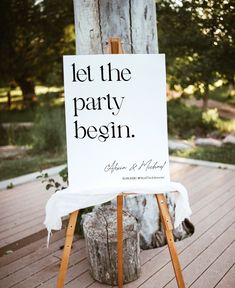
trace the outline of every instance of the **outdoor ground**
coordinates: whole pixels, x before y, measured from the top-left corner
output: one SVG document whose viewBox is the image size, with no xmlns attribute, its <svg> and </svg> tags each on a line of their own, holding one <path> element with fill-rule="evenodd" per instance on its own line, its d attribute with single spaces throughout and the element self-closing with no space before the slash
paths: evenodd
<svg viewBox="0 0 235 288">
<path fill-rule="evenodd" d="M 211 99 L 209 99 L 208 102 L 208 108 L 217 108 L 219 112 L 219 114 L 223 117 L 231 119 L 234 119 L 235 115 L 235 106 L 226 103 Z M 202 100 L 197 100 L 194 98 L 192 98 L 186 101 L 186 103 L 190 105 L 194 105 L 200 108 L 204 105 L 203 104 Z"/>
<path fill-rule="evenodd" d="M 176 244 L 183 270 L 186 287 L 205 288 L 231 288 L 235 287 L 235 166 L 214 165 L 203 162 L 195 162 L 174 158 L 171 162 L 171 180 L 179 181 L 187 187 L 193 212 L 191 220 L 195 226 L 195 232 L 193 236 Z M 0 205 L 1 209 L 0 224 L 1 229 L 0 244 L 1 249 L 0 268 L 0 287 L 8 288 L 13 287 L 18 288 L 55 287 L 62 252 L 60 248 L 64 242 L 65 231 L 56 232 L 53 236 L 50 247 L 46 249 L 46 233 L 42 224 L 44 217 L 44 206 L 51 193 L 38 181 L 34 181 L 17 186 L 10 190 L 0 191 Z M 132 288 L 141 287 L 151 288 L 160 287 L 177 287 L 167 247 L 144 251 L 140 254 L 142 270 L 141 277 L 137 280 L 124 286 Z M 65 287 L 92 287 L 96 288 L 109 286 L 100 284 L 94 281 L 89 274 L 87 259 L 83 240 L 76 239 L 73 246 Z"/>
</svg>

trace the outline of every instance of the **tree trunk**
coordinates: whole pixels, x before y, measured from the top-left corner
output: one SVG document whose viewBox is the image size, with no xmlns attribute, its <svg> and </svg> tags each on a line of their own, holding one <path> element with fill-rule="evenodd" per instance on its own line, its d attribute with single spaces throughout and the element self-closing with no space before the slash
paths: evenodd
<svg viewBox="0 0 235 288">
<path fill-rule="evenodd" d="M 209 84 L 206 83 L 204 84 L 205 88 L 204 94 L 202 99 L 203 101 L 203 111 L 207 111 L 208 107 L 209 93 Z"/>
<path fill-rule="evenodd" d="M 234 85 L 235 84 L 234 81 L 234 77 L 229 77 L 228 80 L 228 86 L 227 99 L 231 99 L 233 95 Z"/>
<path fill-rule="evenodd" d="M 7 93 L 7 102 L 8 108 L 10 111 L 11 107 L 11 89 L 9 89 Z"/>
<path fill-rule="evenodd" d="M 92 0 L 74 0 L 75 20 L 76 44 L 76 50 L 77 54 L 99 54 L 106 53 L 107 44 L 109 37 L 120 37 L 121 39 L 123 48 L 125 53 L 158 53 L 155 0 L 100 0 L 96 1 Z M 166 243 L 165 236 L 162 227 L 156 200 L 154 196 L 148 196 L 126 197 L 125 200 L 126 207 L 132 212 L 138 221 L 141 227 L 140 234 L 140 246 L 145 249 L 162 246 Z M 174 231 L 176 240 L 184 238 L 189 234 L 193 233 L 193 226 L 185 224 Z M 174 219 L 174 199 L 172 194 L 168 194 L 169 210 Z"/>
<path fill-rule="evenodd" d="M 35 86 L 33 82 L 22 78 L 21 79 L 17 79 L 17 84 L 19 85 L 23 95 L 23 99 L 24 103 L 26 106 L 31 105 L 34 99 L 35 95 Z"/>
</svg>

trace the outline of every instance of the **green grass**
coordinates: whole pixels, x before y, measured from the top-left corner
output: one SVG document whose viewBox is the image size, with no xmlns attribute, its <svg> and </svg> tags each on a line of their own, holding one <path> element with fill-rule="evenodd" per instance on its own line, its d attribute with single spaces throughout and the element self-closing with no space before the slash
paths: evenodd
<svg viewBox="0 0 235 288">
<path fill-rule="evenodd" d="M 201 147 L 196 147 L 186 150 L 182 150 L 170 151 L 170 155 L 186 158 L 198 159 L 201 160 L 217 162 L 231 164 L 235 165 L 235 145 L 233 144 L 227 144 L 220 147 L 209 146 Z"/>
<path fill-rule="evenodd" d="M 0 123 L 7 123 L 24 122 L 33 122 L 35 117 L 35 110 L 31 109 L 15 109 L 11 110 L 4 110 L 0 111 Z"/>
<path fill-rule="evenodd" d="M 27 146 L 31 147 L 32 146 L 33 138 L 32 136 L 33 132 L 33 127 L 28 128 L 24 127 L 16 127 L 12 124 L 11 126 L 7 128 L 3 128 L 0 123 L 0 136 L 1 134 L 0 141 L 0 146 L 12 145 L 21 146 Z"/>
<path fill-rule="evenodd" d="M 19 176 L 30 173 L 40 171 L 44 169 L 59 165 L 66 163 L 66 158 L 65 154 L 49 154 L 43 153 L 45 154 L 35 155 L 28 155 L 23 157 L 25 158 L 17 159 L 13 159 L 1 160 L 0 163 L 0 181 L 13 178 Z"/>
</svg>

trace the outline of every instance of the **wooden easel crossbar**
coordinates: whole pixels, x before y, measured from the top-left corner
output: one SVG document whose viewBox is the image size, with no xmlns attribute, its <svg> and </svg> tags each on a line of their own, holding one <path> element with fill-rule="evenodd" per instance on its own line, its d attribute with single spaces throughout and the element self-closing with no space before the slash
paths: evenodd
<svg viewBox="0 0 235 288">
<path fill-rule="evenodd" d="M 155 194 L 156 200 L 158 204 L 161 219 L 166 236 L 168 247 L 170 253 L 171 259 L 175 274 L 177 283 L 179 288 L 184 288 L 185 286 L 184 282 L 181 268 L 174 241 L 173 233 L 172 232 L 173 228 L 171 219 L 169 213 L 165 196 L 161 193 L 162 194 Z M 72 213 L 71 213 L 67 230 L 64 248 L 58 277 L 57 282 L 57 288 L 63 288 L 68 267 L 69 260 L 74 234 L 77 218 L 79 212 L 78 210 Z M 123 247 L 122 243 L 123 237 L 123 197 L 129 194 L 121 194 L 117 196 L 117 246 L 118 255 L 117 259 L 118 275 L 118 287 L 121 288 L 123 287 Z M 123 54 L 123 51 L 120 39 L 115 37 L 109 39 L 108 46 L 107 50 L 108 54 Z"/>
</svg>

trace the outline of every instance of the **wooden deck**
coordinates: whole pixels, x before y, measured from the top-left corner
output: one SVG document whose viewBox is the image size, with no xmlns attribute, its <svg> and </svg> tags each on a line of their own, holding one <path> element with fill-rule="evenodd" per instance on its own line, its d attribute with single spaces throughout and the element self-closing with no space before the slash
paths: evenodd
<svg viewBox="0 0 235 288">
<path fill-rule="evenodd" d="M 176 244 L 183 271 L 186 287 L 201 288 L 215 287 L 220 288 L 235 288 L 235 170 L 206 167 L 181 163 L 171 163 L 172 180 L 179 181 L 188 188 L 191 206 L 193 213 L 191 219 L 196 229 L 195 235 Z M 56 279 L 58 272 L 61 254 L 60 248 L 64 241 L 64 230 L 54 234 L 49 250 L 46 246 L 46 238 L 35 240 L 10 254 L 0 257 L 0 286 L 5 288 L 12 287 L 18 288 L 55 287 Z M 1 211 L 0 226 L 1 233 L 0 242 L 4 251 L 4 244 L 9 246 L 12 241 L 14 242 L 23 237 L 29 237 L 29 233 L 35 233 L 42 229 L 41 222 L 43 218 L 43 212 L 45 200 L 39 182 L 33 186 L 42 192 L 34 194 L 31 183 L 17 187 L 12 190 L 0 192 L 0 203 Z M 141 260 L 142 270 L 141 277 L 137 280 L 124 286 L 125 288 L 177 287 L 167 247 L 155 249 L 141 252 Z M 88 288 L 111 287 L 106 285 L 102 285 L 94 281 L 89 274 L 84 244 L 84 240 L 76 240 L 73 246 L 65 288 L 77 288 Z M 23 198 L 16 191 L 25 187 L 28 192 Z M 17 200 L 16 205 L 12 203 L 13 199 Z M 28 212 L 26 207 L 31 207 Z M 15 217 L 13 211 L 17 212 Z M 10 205 L 14 206 L 9 210 Z"/>
</svg>

